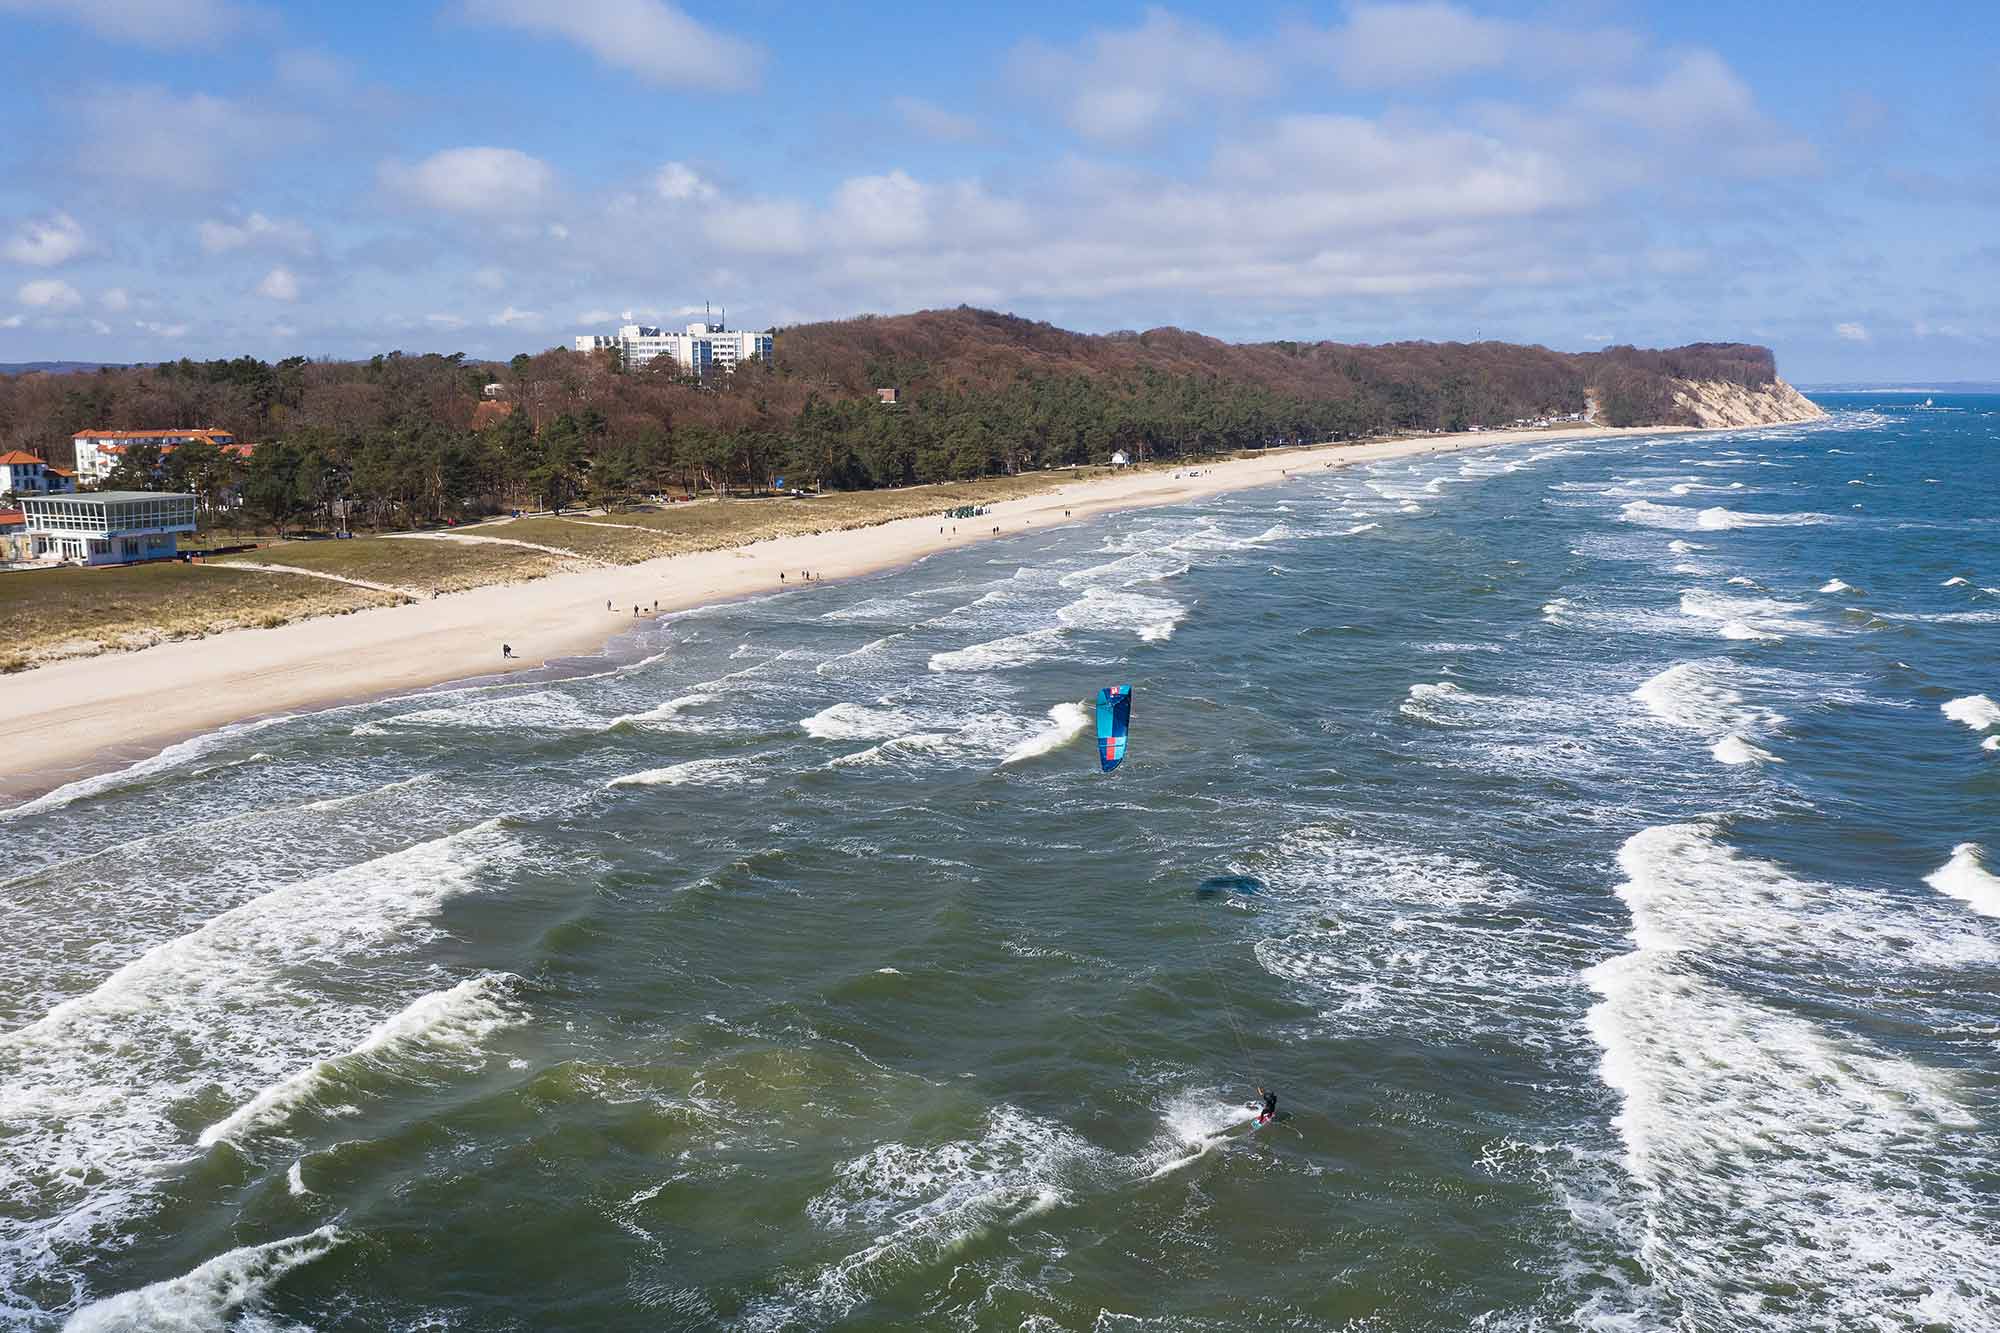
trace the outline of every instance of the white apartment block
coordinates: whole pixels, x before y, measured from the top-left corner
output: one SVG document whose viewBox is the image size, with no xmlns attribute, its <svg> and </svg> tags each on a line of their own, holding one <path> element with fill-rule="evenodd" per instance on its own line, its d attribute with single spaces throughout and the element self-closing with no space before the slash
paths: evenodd
<svg viewBox="0 0 2000 1333">
<path fill-rule="evenodd" d="M 212 427 L 200 429 L 163 430 L 95 430 L 79 432 L 73 438 L 76 455 L 77 472 L 86 484 L 101 484 L 127 450 L 138 445 L 151 445 L 159 448 L 163 456 L 183 444 L 201 440 L 225 449 L 237 449 L 235 436 L 230 432 Z M 240 446 L 240 453 L 246 458 L 251 446 Z"/>
<path fill-rule="evenodd" d="M 574 340 L 575 350 L 585 353 L 617 348 L 627 369 L 637 368 L 666 355 L 689 374 L 704 374 L 716 368 L 732 374 L 738 364 L 752 360 L 771 361 L 773 341 L 770 331 L 754 332 L 729 330 L 719 321 L 688 324 L 683 332 L 669 333 L 658 327 L 635 324 L 622 325 L 615 335 L 579 334 Z"/>
<path fill-rule="evenodd" d="M 69 492 L 75 490 L 74 476 L 68 470 L 50 467 L 42 460 L 20 449 L 0 454 L 0 495 L 26 496 Z"/>
</svg>

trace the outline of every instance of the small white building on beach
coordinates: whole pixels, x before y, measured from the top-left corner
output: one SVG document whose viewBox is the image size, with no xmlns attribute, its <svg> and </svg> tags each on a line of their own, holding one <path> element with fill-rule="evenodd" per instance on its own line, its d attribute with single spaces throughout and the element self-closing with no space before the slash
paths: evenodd
<svg viewBox="0 0 2000 1333">
<path fill-rule="evenodd" d="M 113 491 L 21 498 L 30 558 L 50 563 L 68 562 L 94 566 L 173 558 L 176 554 L 178 533 L 196 531 L 196 496 L 190 493 Z"/>
</svg>

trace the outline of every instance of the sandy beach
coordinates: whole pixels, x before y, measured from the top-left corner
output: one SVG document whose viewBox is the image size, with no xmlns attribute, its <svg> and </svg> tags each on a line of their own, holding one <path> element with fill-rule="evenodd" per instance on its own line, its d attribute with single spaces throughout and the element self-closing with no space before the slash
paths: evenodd
<svg viewBox="0 0 2000 1333">
<path fill-rule="evenodd" d="M 369 699 L 468 678 L 536 669 L 595 654 L 642 618 L 780 589 L 780 577 L 851 578 L 904 564 L 939 550 L 1122 509 L 1168 504 L 1219 492 L 1279 482 L 1287 475 L 1435 451 L 1524 445 L 1561 440 L 1695 431 L 1687 427 L 1652 427 L 1613 431 L 1600 427 L 1460 434 L 1289 450 L 1173 471 L 1149 470 L 1081 482 L 1033 497 L 998 503 L 986 519 L 943 524 L 934 516 L 554 576 L 526 583 L 489 586 L 429 601 L 245 630 L 47 665 L 11 677 L 0 714 L 9 742 L 0 758 L 0 805 L 23 800 L 81 778 L 136 762 L 181 739 L 233 723 Z M 516 660 L 502 661 L 502 643 L 511 644 Z"/>
</svg>

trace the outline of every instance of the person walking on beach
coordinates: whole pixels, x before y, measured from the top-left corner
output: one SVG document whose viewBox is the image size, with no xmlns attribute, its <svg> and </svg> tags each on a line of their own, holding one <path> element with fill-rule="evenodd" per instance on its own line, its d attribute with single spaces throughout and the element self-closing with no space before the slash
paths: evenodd
<svg viewBox="0 0 2000 1333">
<path fill-rule="evenodd" d="M 509 644 L 503 643 L 503 660 L 509 660 L 515 657 Z"/>
</svg>

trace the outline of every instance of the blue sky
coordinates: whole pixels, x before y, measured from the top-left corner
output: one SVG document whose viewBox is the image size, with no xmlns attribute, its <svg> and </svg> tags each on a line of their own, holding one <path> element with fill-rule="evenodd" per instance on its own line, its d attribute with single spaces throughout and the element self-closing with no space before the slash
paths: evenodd
<svg viewBox="0 0 2000 1333">
<path fill-rule="evenodd" d="M 661 0 L 418 0 L 284 6 L 225 0 L 0 0 L 0 195 L 0 359 L 150 360 L 182 355 L 355 356 L 395 348 L 506 356 L 636 317 L 669 324 L 713 301 L 744 327 L 971 302 L 1091 331 L 1175 324 L 1234 339 L 1506 338 L 1574 349 L 1712 338 L 1768 342 L 1793 379 L 2000 379 L 2000 20 L 1987 5 L 1630 2 L 924 6 L 756 1 L 688 10 Z"/>
</svg>

